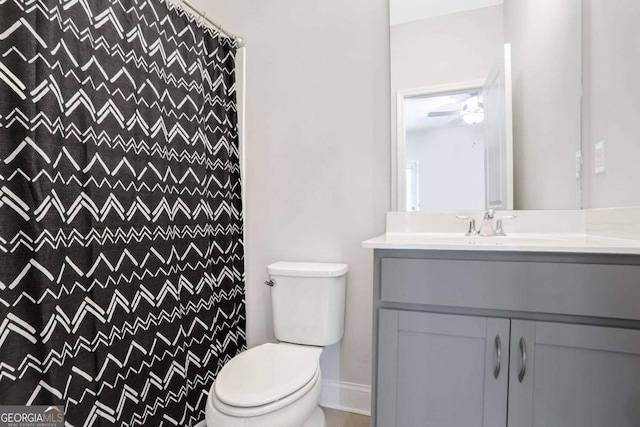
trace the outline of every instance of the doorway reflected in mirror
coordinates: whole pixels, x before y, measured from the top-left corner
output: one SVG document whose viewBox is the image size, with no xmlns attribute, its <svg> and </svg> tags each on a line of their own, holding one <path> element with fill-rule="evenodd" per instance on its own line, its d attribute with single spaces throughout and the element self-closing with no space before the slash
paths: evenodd
<svg viewBox="0 0 640 427">
<path fill-rule="evenodd" d="M 485 208 L 486 157 L 484 115 L 482 107 L 482 94 L 478 90 L 438 94 L 429 96 L 418 96 L 405 99 L 406 165 L 407 211 L 432 210 L 480 210 Z"/>
</svg>

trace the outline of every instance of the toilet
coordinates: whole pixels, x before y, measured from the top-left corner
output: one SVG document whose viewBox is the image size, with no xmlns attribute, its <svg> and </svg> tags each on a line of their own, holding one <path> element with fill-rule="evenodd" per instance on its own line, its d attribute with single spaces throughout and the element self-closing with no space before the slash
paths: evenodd
<svg viewBox="0 0 640 427">
<path fill-rule="evenodd" d="M 325 427 L 324 414 L 318 405 L 320 397 L 322 381 L 319 360 L 323 347 L 334 344 L 341 340 L 344 330 L 346 275 L 349 267 L 345 264 L 278 262 L 268 266 L 269 281 L 265 283 L 271 286 L 274 334 L 279 343 L 269 343 L 254 347 L 234 357 L 222 368 L 210 390 L 206 408 L 206 423 L 208 427 Z"/>
</svg>

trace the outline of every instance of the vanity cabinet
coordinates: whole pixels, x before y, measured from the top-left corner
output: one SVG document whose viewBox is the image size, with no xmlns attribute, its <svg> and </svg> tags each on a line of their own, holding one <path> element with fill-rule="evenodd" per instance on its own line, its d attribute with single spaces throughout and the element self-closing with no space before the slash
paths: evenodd
<svg viewBox="0 0 640 427">
<path fill-rule="evenodd" d="M 372 424 L 381 427 L 442 426 L 574 427 L 640 426 L 640 258 L 630 257 L 560 254 L 470 253 L 411 250 L 375 250 L 374 328 Z"/>
<path fill-rule="evenodd" d="M 606 426 L 627 427 L 640 426 L 640 331 L 617 328 L 512 320 L 508 426 L 513 427 L 599 427 Z M 523 369 L 522 359 L 523 349 L 526 355 L 526 362 Z M 521 348 L 520 341 L 526 344 Z M 520 383 L 519 376 L 524 374 Z"/>
<path fill-rule="evenodd" d="M 391 310 L 381 310 L 380 315 L 378 366 L 378 426 L 422 427 L 427 426 L 487 426 L 505 425 L 507 414 L 509 320 Z"/>
</svg>

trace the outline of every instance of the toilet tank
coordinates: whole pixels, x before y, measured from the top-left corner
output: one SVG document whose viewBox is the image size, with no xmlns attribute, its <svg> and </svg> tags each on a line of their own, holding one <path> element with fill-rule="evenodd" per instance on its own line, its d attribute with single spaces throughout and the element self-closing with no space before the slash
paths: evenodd
<svg viewBox="0 0 640 427">
<path fill-rule="evenodd" d="M 267 271 L 273 283 L 271 290 L 274 330 L 275 337 L 280 341 L 298 344 L 318 346 L 329 346 L 341 340 L 344 330 L 346 282 L 347 264 L 341 264 L 290 262 L 278 262 L 268 266 Z"/>
</svg>

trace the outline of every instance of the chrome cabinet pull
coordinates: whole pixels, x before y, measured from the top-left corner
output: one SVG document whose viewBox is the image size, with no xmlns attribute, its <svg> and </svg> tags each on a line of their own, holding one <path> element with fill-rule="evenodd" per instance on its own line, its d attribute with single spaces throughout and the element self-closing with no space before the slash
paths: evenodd
<svg viewBox="0 0 640 427">
<path fill-rule="evenodd" d="M 494 342 L 495 346 L 495 359 L 494 370 L 493 374 L 495 379 L 498 379 L 500 373 L 501 367 L 501 340 L 499 335 L 496 335 Z"/>
<path fill-rule="evenodd" d="M 526 342 L 524 338 L 522 337 L 519 342 L 519 346 L 521 355 L 521 368 L 518 377 L 519 382 L 522 383 L 524 379 L 526 372 L 527 351 Z"/>
</svg>

